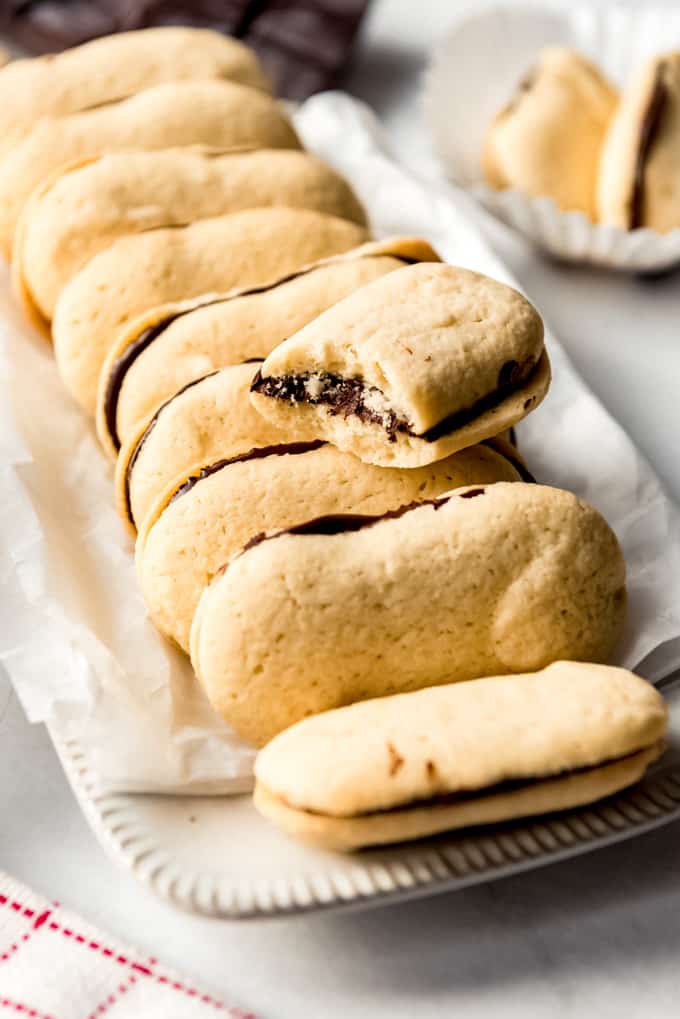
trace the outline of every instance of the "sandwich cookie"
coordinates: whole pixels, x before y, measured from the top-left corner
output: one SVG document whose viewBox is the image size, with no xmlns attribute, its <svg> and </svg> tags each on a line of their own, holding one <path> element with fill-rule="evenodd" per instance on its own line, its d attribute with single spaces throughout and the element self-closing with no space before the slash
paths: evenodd
<svg viewBox="0 0 680 1019">
<path fill-rule="evenodd" d="M 55 310 L 52 330 L 58 369 L 68 390 L 89 414 L 95 413 L 99 375 L 107 354 L 122 329 L 138 315 L 163 304 L 208 293 L 265 284 L 318 259 L 352 249 L 367 240 L 365 229 L 349 221 L 314 211 L 279 208 L 252 209 L 222 217 L 200 220 L 186 227 L 163 228 L 123 237 L 92 258 L 62 291 Z"/>
<path fill-rule="evenodd" d="M 597 174 L 602 142 L 617 103 L 617 92 L 591 63 L 574 51 L 562 48 L 548 48 L 541 53 L 537 64 L 520 85 L 515 95 L 490 125 L 485 139 L 482 160 L 483 172 L 488 184 L 497 190 L 512 189 L 533 196 L 549 196 L 565 211 L 580 210 L 591 220 L 595 219 Z"/>
<path fill-rule="evenodd" d="M 7 255 L 11 255 L 14 233 L 21 213 L 33 190 L 66 165 L 103 154 L 130 149 L 153 150 L 201 143 L 221 148 L 301 148 L 300 143 L 290 122 L 276 101 L 260 91 L 227 81 L 195 81 L 158 85 L 122 101 L 68 116 L 44 118 L 35 125 L 29 134 L 0 158 L 0 245 Z"/>
<path fill-rule="evenodd" d="M 216 32 L 194 28 L 169 26 L 108 36 L 58 53 L 32 59 L 15 60 L 0 72 L 0 155 L 12 147 L 31 130 L 40 118 L 48 116 L 58 117 L 119 100 L 160 83 L 187 80 L 226 79 L 269 92 L 270 86 L 253 51 L 238 41 Z"/>
<path fill-rule="evenodd" d="M 121 450 L 116 463 L 116 502 L 122 518 L 133 534 L 155 500 L 177 478 L 185 479 L 195 464 L 208 464 L 239 455 L 257 447 L 272 446 L 290 441 L 289 436 L 256 413 L 249 400 L 249 390 L 258 362 L 230 366 L 191 382 L 163 404 Z"/>
<path fill-rule="evenodd" d="M 326 212 L 365 226 L 367 217 L 347 182 L 328 165 L 303 151 L 262 149 L 249 152 L 228 153 L 198 147 L 171 150 L 112 153 L 68 170 L 34 191 L 25 208 L 16 232 L 13 253 L 14 287 L 30 314 L 49 322 L 60 292 L 88 260 L 119 237 L 159 227 L 185 225 L 197 220 L 252 208 L 280 205 Z"/>
<path fill-rule="evenodd" d="M 121 450 L 116 463 L 116 501 L 119 512 L 128 529 L 134 534 L 157 497 L 176 479 L 188 476 L 194 466 L 227 459 L 255 448 L 295 441 L 296 436 L 278 429 L 255 411 L 249 399 L 249 390 L 256 365 L 247 363 L 221 369 L 205 377 L 191 382 L 162 405 Z M 497 467 L 499 479 L 534 481 L 521 457 L 509 444 L 491 440 L 489 444 L 513 469 L 503 474 L 503 466 L 481 446 L 468 451 L 452 462 L 453 467 L 470 469 L 469 477 L 493 477 Z M 488 463 L 489 473 L 484 475 Z"/>
<path fill-rule="evenodd" d="M 255 409 L 283 428 L 295 422 L 296 432 L 308 438 L 323 438 L 369 462 L 385 466 L 412 467 L 427 464 L 505 430 L 537 407 L 547 391 L 551 377 L 540 316 L 529 302 L 515 290 L 486 276 L 444 264 L 411 265 L 365 286 L 330 309 L 276 348 L 266 359 L 251 388 Z"/>
<path fill-rule="evenodd" d="M 148 511 L 140 527 L 135 553 L 138 578 L 150 615 L 160 630 L 184 649 L 188 649 L 191 622 L 202 591 L 228 559 L 258 535 L 329 513 L 384 513 L 417 499 L 433 498 L 456 485 L 520 479 L 512 464 L 489 447 L 476 447 L 429 467 L 410 470 L 376 468 L 321 442 L 286 444 L 261 448 L 204 465 L 165 491 Z M 304 619 L 309 615 L 303 601 L 300 606 Z M 329 587 L 322 598 L 335 599 Z M 291 660 L 287 666 L 294 669 L 299 664 Z M 268 603 L 270 596 L 260 592 Z"/>
<path fill-rule="evenodd" d="M 662 697 L 650 684 L 624 669 L 560 660 L 538 673 L 500 676 L 367 701 L 305 719 L 279 735 L 259 753 L 255 765 L 255 807 L 288 834 L 327 849 L 348 850 L 424 837 L 440 832 L 562 810 L 594 802 L 635 783 L 663 752 L 668 713 Z"/>
<path fill-rule="evenodd" d="M 220 571 L 204 593 L 195 614 L 190 643 L 192 664 L 214 708 L 246 740 L 259 746 L 301 718 L 360 700 L 490 675 L 538 670 L 561 658 L 606 662 L 617 643 L 625 618 L 624 560 L 615 535 L 596 511 L 566 491 L 536 485 L 499 483 L 465 488 L 381 515 L 338 515 L 310 521 L 249 545 Z"/>
<path fill-rule="evenodd" d="M 625 90 L 618 110 L 612 121 L 604 144 L 600 166 L 598 194 L 598 209 L 600 221 L 627 229 L 646 227 L 663 233 L 680 226 L 680 184 L 678 180 L 678 166 L 680 162 L 680 51 L 659 56 L 648 63 Z"/>
<path fill-rule="evenodd" d="M 154 308 L 123 330 L 109 351 L 100 374 L 97 408 L 97 431 L 104 448 L 115 456 L 121 444 L 127 442 L 159 405 L 192 380 L 224 366 L 266 356 L 285 339 L 323 311 L 364 284 L 415 261 L 438 261 L 438 255 L 423 241 L 406 237 L 365 244 L 346 253 L 305 267 L 271 283 L 224 295 L 214 295 Z"/>
</svg>

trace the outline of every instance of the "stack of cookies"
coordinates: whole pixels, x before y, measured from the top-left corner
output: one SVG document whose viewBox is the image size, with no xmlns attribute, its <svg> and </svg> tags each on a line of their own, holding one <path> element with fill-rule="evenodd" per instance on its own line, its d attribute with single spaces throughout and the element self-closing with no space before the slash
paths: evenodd
<svg viewBox="0 0 680 1019">
<path fill-rule="evenodd" d="M 483 168 L 487 182 L 496 189 L 514 189 L 533 196 L 550 196 L 561 210 L 580 210 L 592 221 L 630 230 L 645 227 L 664 233 L 680 226 L 680 187 L 677 170 L 680 141 L 680 55 L 678 51 L 655 56 L 634 75 L 621 95 L 592 62 L 571 49 L 550 47 L 540 53 L 535 65 L 521 82 L 515 93 L 489 126 L 484 143 Z"/>
<path fill-rule="evenodd" d="M 407 237 L 372 240 L 363 208 L 351 188 L 333 169 L 302 150 L 292 125 L 270 94 L 256 59 L 242 44 L 199 29 L 168 28 L 106 38 L 54 58 L 19 61 L 0 70 L 0 242 L 12 263 L 14 286 L 32 322 L 52 339 L 60 377 L 85 414 L 94 417 L 103 452 L 116 460 L 115 493 L 121 517 L 136 541 L 137 574 L 150 616 L 164 635 L 188 654 L 213 707 L 246 740 L 259 747 L 255 805 L 284 829 L 328 847 L 352 848 L 589 802 L 635 781 L 662 751 L 666 715 L 662 699 L 641 679 L 605 664 L 615 649 L 625 618 L 625 565 L 615 536 L 600 515 L 571 494 L 536 484 L 515 445 L 513 427 L 542 402 L 551 381 L 540 316 L 522 294 L 485 276 L 445 264 L 424 240 Z"/>
</svg>

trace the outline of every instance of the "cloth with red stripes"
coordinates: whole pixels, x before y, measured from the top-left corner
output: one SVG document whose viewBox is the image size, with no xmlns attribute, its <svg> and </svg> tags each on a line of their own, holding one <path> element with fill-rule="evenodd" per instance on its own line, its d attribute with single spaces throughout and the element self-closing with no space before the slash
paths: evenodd
<svg viewBox="0 0 680 1019">
<path fill-rule="evenodd" d="M 101 1019 L 110 1015 L 111 1019 L 169 1019 L 172 1015 L 188 1019 L 256 1019 L 255 1015 L 227 1006 L 225 1002 L 195 986 L 192 982 L 159 965 L 157 960 L 118 942 L 60 906 L 43 899 L 6 874 L 0 872 L 0 1019 L 11 1016 L 15 1019 Z"/>
</svg>

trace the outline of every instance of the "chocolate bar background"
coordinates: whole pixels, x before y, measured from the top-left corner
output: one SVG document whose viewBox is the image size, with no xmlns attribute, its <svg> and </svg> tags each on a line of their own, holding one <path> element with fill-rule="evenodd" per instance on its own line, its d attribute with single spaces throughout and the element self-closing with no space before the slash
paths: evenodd
<svg viewBox="0 0 680 1019">
<path fill-rule="evenodd" d="M 239 38 L 254 48 L 274 83 L 277 94 L 290 99 L 301 100 L 318 91 L 335 86 L 348 58 L 353 42 L 369 0 L 193 0 L 36 0 L 0 0 L 0 33 L 30 54 L 55 52 L 106 34 L 172 24 L 211 28 Z"/>
</svg>

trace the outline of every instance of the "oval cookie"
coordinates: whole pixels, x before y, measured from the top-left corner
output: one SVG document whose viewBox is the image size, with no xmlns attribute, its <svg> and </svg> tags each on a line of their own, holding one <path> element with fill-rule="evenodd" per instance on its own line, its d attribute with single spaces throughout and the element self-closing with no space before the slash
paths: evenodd
<svg viewBox="0 0 680 1019">
<path fill-rule="evenodd" d="M 346 850 L 422 837 L 438 832 L 556 811 L 595 801 L 634 783 L 663 751 L 668 713 L 662 697 L 650 684 L 623 669 L 560 660 L 538 673 L 500 676 L 368 701 L 305 719 L 279 735 L 257 756 L 254 801 L 261 813 L 291 835 L 325 848 Z"/>
<path fill-rule="evenodd" d="M 259 542 L 231 560 L 201 596 L 191 632 L 191 661 L 215 709 L 247 740 L 259 745 L 301 718 L 363 699 L 496 674 L 537 670 L 560 658 L 606 662 L 618 641 L 625 618 L 624 560 L 615 536 L 600 514 L 568 492 L 537 485 L 500 483 L 463 489 L 385 517 L 333 517 L 307 523 Z"/>
</svg>

